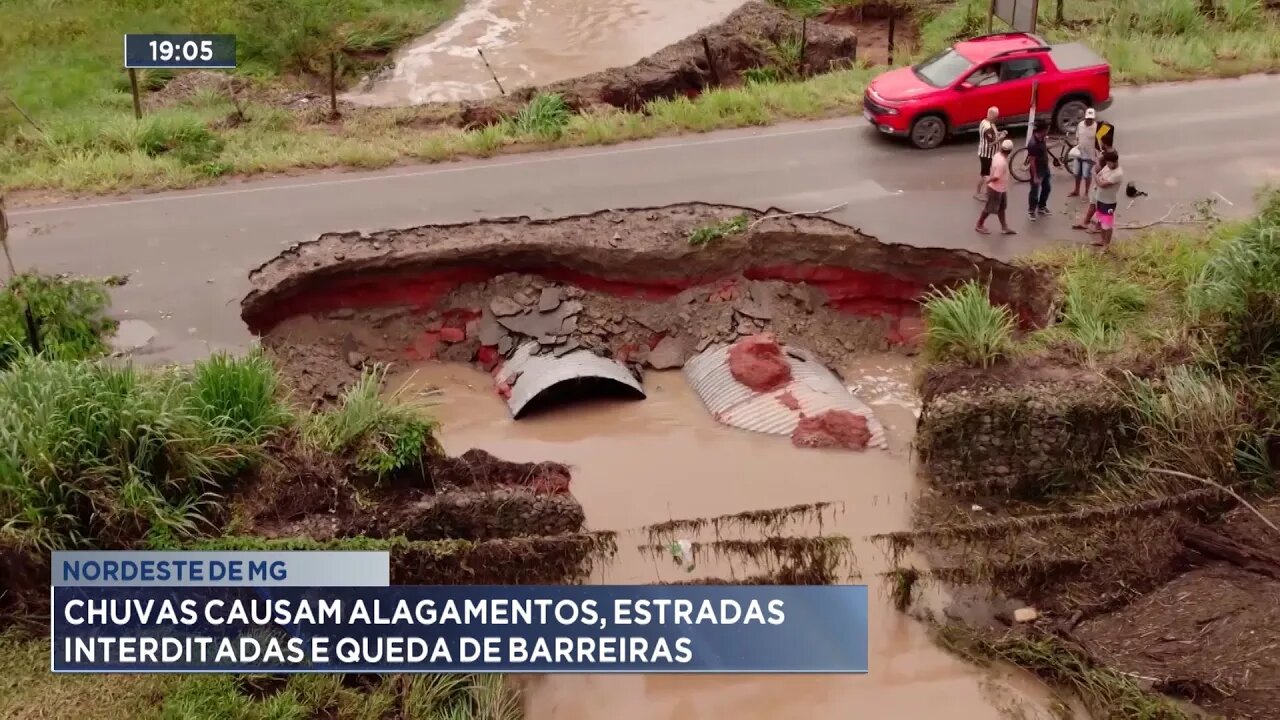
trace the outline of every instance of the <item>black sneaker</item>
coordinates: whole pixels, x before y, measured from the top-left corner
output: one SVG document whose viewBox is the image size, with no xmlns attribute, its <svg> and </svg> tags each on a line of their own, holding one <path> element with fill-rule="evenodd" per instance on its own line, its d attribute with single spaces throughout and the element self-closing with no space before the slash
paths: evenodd
<svg viewBox="0 0 1280 720">
<path fill-rule="evenodd" d="M 1038 220 L 1038 216 L 1036 212 L 1037 211 L 1029 211 L 1028 216 L 1030 220 L 1034 222 L 1034 221 Z"/>
<path fill-rule="evenodd" d="M 1049 216 L 1053 214 L 1048 208 L 1039 208 L 1037 212 L 1040 216 L 1045 217 Z"/>
</svg>

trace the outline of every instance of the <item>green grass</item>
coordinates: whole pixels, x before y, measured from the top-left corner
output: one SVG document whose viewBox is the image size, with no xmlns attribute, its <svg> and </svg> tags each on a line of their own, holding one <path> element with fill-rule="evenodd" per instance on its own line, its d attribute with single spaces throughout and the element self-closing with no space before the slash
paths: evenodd
<svg viewBox="0 0 1280 720">
<path fill-rule="evenodd" d="M 571 113 L 562 96 L 553 93 L 536 95 L 511 121 L 511 129 L 514 133 L 548 140 L 554 140 L 562 135 L 571 118 Z"/>
<path fill-rule="evenodd" d="M 688 241 L 691 246 L 698 247 L 704 247 L 718 240 L 745 232 L 748 227 L 749 216 L 744 213 L 718 222 L 697 228 L 689 233 Z"/>
<path fill-rule="evenodd" d="M 459 0 L 355 0 L 246 0 L 177 4 L 148 0 L 39 0 L 0 6 L 0 85 L 30 111 L 45 132 L 36 131 L 10 109 L 0 109 L 0 188 L 90 192 L 176 188 L 211 183 L 222 177 L 337 167 L 373 169 L 408 160 L 435 162 L 466 157 L 484 157 L 533 145 L 561 147 L 607 144 L 671 134 L 760 125 L 857 111 L 865 85 L 877 71 L 863 67 L 805 79 L 793 79 L 796 43 L 786 39 L 773 47 L 774 65 L 752 72 L 742 87 L 711 89 L 698 97 L 653 101 L 642 112 L 568 113 L 562 102 L 543 94 L 499 126 L 466 132 L 451 129 L 423 130 L 412 122 L 413 109 L 363 110 L 334 125 L 318 124 L 267 105 L 246 105 L 246 121 L 230 128 L 222 122 L 237 110 L 225 95 L 200 93 L 178 107 L 149 111 L 141 124 L 134 122 L 118 66 L 119 34 L 125 31 L 195 30 L 237 32 L 242 73 L 268 83 L 316 69 L 329 47 L 341 47 L 350 60 L 389 50 L 456 10 Z M 1276 13 L 1255 0 L 1218 0 L 1206 14 L 1199 0 L 1073 0 L 1066 5 L 1066 25 L 1053 24 L 1053 2 L 1041 3 L 1041 32 L 1052 41 L 1083 40 L 1109 59 L 1117 84 L 1241 74 L 1280 68 L 1280 28 Z M 903 61 L 917 59 L 957 39 L 985 31 L 986 0 L 960 0 L 924 10 L 917 43 L 899 53 Z M 813 14 L 845 0 L 777 0 L 800 13 Z M 160 74 L 143 77 L 148 87 L 160 86 L 166 79 Z M 35 37 L 61 37 L 62 43 L 34 42 Z"/>
<path fill-rule="evenodd" d="M 36 324 L 40 351 L 47 357 L 57 359 L 78 359 L 99 356 L 108 350 L 106 338 L 114 331 L 115 322 L 104 315 L 110 301 L 105 285 L 100 281 L 24 273 L 10 279 L 0 290 L 0 371 L 22 352 L 32 350 L 26 311 L 29 307 Z"/>
<path fill-rule="evenodd" d="M 377 720 L 392 716 L 406 720 L 517 720 L 523 716 L 519 688 L 501 675 L 387 675 L 366 686 L 356 686 L 335 675 L 293 675 L 276 693 L 257 700 L 250 691 L 254 676 L 208 675 L 112 675 L 56 676 L 49 673 L 49 642 L 0 638 L 0 716 L 14 720 L 35 720 L 51 718 L 73 718 L 80 720 L 273 720 L 323 718 L 334 720 Z"/>
<path fill-rule="evenodd" d="M 218 354 L 187 368 L 144 369 L 96 361 L 52 360 L 22 352 L 0 378 L 0 526 L 5 541 L 35 550 L 80 547 L 172 547 L 210 533 L 221 511 L 220 492 L 264 455 L 266 442 L 301 425 L 305 437 L 321 449 L 353 459 L 359 470 L 379 475 L 420 466 L 425 452 L 436 452 L 435 423 L 426 417 L 422 400 L 380 396 L 381 369 L 366 373 L 335 409 L 299 418 L 285 403 L 274 365 L 258 350 L 239 358 Z"/>
<path fill-rule="evenodd" d="M 954 289 L 933 292 L 924 304 L 924 316 L 926 324 L 925 355 L 932 362 L 954 361 L 985 368 L 1009 357 L 1014 348 L 1015 319 L 1007 307 L 992 304 L 984 287 L 976 282 L 970 281 Z"/>
<path fill-rule="evenodd" d="M 379 476 L 416 467 L 421 469 L 425 453 L 439 450 L 434 438 L 438 427 L 425 411 L 431 406 L 425 399 L 408 395 L 403 389 L 385 398 L 380 393 L 386 368 L 378 367 L 364 373 L 361 378 L 347 390 L 338 406 L 328 411 L 310 415 L 303 426 L 303 435 L 307 441 L 328 452 L 352 455 L 361 469 Z"/>
<path fill-rule="evenodd" d="M 124 33 L 235 33 L 240 72 L 265 79 L 326 69 L 329 50 L 342 52 L 353 61 L 366 53 L 385 53 L 450 17 L 461 4 L 458 0 L 206 0 L 184 3 L 155 0 L 34 0 L 0 4 L 0 86 L 33 116 L 50 124 L 62 114 L 101 120 L 112 111 L 129 110 L 130 103 L 121 62 L 121 39 Z M 0 137 L 24 121 L 8 109 L 0 114 Z M 149 85 L 154 88 L 162 78 L 151 72 Z"/>
<path fill-rule="evenodd" d="M 0 379 L 0 495 L 0 520 L 9 538 L 32 548 L 165 546 L 208 530 L 208 518 L 220 484 L 244 468 L 258 451 L 262 436 L 285 426 L 289 415 L 266 397 L 275 390 L 274 369 L 256 354 L 237 361 L 217 356 L 190 369 L 145 370 L 90 361 L 52 361 L 24 354 Z"/>
</svg>

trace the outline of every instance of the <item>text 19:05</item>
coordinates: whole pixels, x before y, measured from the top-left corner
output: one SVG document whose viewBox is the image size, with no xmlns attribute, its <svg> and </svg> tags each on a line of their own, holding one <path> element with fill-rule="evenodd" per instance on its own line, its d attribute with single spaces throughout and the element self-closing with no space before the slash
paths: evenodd
<svg viewBox="0 0 1280 720">
<path fill-rule="evenodd" d="M 151 59 L 166 62 L 177 58 L 189 61 L 199 60 L 204 61 L 211 61 L 214 53 L 213 40 L 190 41 L 184 42 L 179 45 L 168 41 L 157 41 L 153 40 L 148 43 L 151 50 Z"/>
</svg>

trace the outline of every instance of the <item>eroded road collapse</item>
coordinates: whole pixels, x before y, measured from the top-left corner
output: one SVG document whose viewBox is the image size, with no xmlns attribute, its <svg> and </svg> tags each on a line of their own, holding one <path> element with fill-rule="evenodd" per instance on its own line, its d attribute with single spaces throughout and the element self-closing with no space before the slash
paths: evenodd
<svg viewBox="0 0 1280 720">
<path fill-rule="evenodd" d="M 537 220 L 522 217 L 367 233 L 331 233 L 294 247 L 253 271 L 241 315 L 274 356 L 300 399 L 331 404 L 375 364 L 392 363 L 411 373 L 403 387 L 443 388 L 444 441 L 456 449 L 483 447 L 507 458 L 541 462 L 537 487 L 455 488 L 385 498 L 375 516 L 340 517 L 324 538 L 358 532 L 411 537 L 445 524 L 448 537 L 490 537 L 489 517 L 533 545 L 516 563 L 550 553 L 572 582 L 630 582 L 823 584 L 861 579 L 874 587 L 878 625 L 892 630 L 873 639 L 874 651 L 925 673 L 891 672 L 873 679 L 823 678 L 798 695 L 792 678 L 753 685 L 771 696 L 736 714 L 764 718 L 804 707 L 811 716 L 831 716 L 822 704 L 870 703 L 910 714 L 927 711 L 919 683 L 944 690 L 962 718 L 996 716 L 976 673 L 934 647 L 923 628 L 893 611 L 880 587 L 882 569 L 866 535 L 908 528 L 913 482 L 906 453 L 913 421 L 908 408 L 873 394 L 875 375 L 907 363 L 921 331 L 920 301 L 933 289 L 980 278 L 1031 327 L 1044 321 L 1052 297 L 1038 273 L 969 253 L 886 244 L 834 221 L 730 206 L 691 203 Z M 558 675 L 535 684 L 530 717 L 591 717 L 601 702 L 628 691 L 654 712 L 684 694 L 695 695 L 713 717 L 736 707 L 734 683 L 713 679 L 673 687 L 638 678 L 578 679 Z M 615 403 L 569 406 L 537 421 L 511 423 L 511 400 L 528 377 L 515 376 L 530 358 L 558 362 L 579 353 L 609 365 L 631 381 L 582 386 L 566 383 L 546 399 L 551 405 L 601 390 L 649 396 L 631 413 Z M 802 452 L 716 427 L 712 417 L 727 425 L 791 435 L 791 444 L 807 447 L 876 447 L 889 435 L 887 450 L 857 454 Z M 315 535 L 305 512 L 278 532 Z M 832 417 L 816 411 L 822 402 L 854 409 Z M 847 389 L 852 383 L 877 409 L 879 420 Z M 1016 688 L 1020 698 L 1040 698 L 1036 688 Z M 473 463 L 488 456 L 472 451 L 460 457 Z M 419 484 L 444 477 L 433 468 Z M 507 514 L 507 496 L 522 498 Z M 506 408 L 489 393 L 508 394 Z"/>
<path fill-rule="evenodd" d="M 1041 324 L 1048 311 L 1049 294 L 1037 272 L 966 252 L 888 244 L 828 219 L 729 206 L 694 203 L 661 207 L 619 210 L 545 220 L 520 217 L 450 225 L 431 225 L 372 233 L 331 233 L 291 248 L 250 273 L 254 290 L 242 301 L 242 318 L 277 357 L 303 397 L 330 402 L 369 364 L 434 360 L 474 364 L 491 373 L 516 417 L 572 397 L 601 392 L 643 397 L 641 378 L 646 371 L 685 368 L 689 381 L 718 420 L 745 429 L 792 435 L 805 426 L 797 445 L 859 447 L 878 443 L 879 429 L 870 411 L 846 391 L 831 368 L 855 354 L 887 351 L 913 352 L 921 333 L 920 302 L 928 292 L 976 278 L 989 282 L 994 301 L 1014 307 L 1025 325 Z"/>
</svg>

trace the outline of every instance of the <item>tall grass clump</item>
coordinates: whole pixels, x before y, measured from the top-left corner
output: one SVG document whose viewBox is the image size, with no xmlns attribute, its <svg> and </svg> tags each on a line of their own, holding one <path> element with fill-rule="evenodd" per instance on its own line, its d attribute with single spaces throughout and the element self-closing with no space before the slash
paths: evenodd
<svg viewBox="0 0 1280 720">
<path fill-rule="evenodd" d="M 1265 23 L 1265 11 L 1262 0 L 1218 0 L 1215 7 L 1215 12 L 1220 20 L 1227 28 L 1237 31 L 1256 30 Z"/>
<path fill-rule="evenodd" d="M 15 358 L 22 348 L 30 349 L 27 310 L 29 305 L 35 320 L 42 352 L 47 357 L 55 359 L 81 359 L 102 355 L 108 350 L 107 339 L 117 324 L 104 314 L 110 301 L 105 285 L 99 281 L 26 273 L 11 278 L 0 290 L 0 371 Z"/>
<path fill-rule="evenodd" d="M 1235 474 L 1237 458 L 1242 442 L 1252 438 L 1256 432 L 1250 426 L 1240 390 L 1235 383 L 1207 369 L 1194 366 L 1175 366 L 1158 379 L 1146 379 L 1129 376 L 1127 393 L 1137 418 L 1139 440 L 1149 458 L 1158 459 L 1159 464 L 1200 477 L 1221 482 L 1231 480 Z"/>
<path fill-rule="evenodd" d="M 190 369 L 144 370 L 92 361 L 50 360 L 23 353 L 0 380 L 0 518 L 4 531 L 31 548 L 167 546 L 207 530 L 215 509 L 212 503 L 223 484 L 257 458 L 263 438 L 291 423 L 289 413 L 278 401 L 273 367 L 257 353 L 238 360 L 219 355 Z"/>
<path fill-rule="evenodd" d="M 1280 191 L 1272 190 L 1261 196 L 1259 204 L 1262 209 L 1253 221 L 1240 227 L 1233 236 L 1220 245 L 1188 289 L 1187 300 L 1188 311 L 1193 320 L 1204 328 L 1210 342 L 1227 360 L 1245 366 L 1265 365 L 1280 354 Z"/>
<path fill-rule="evenodd" d="M 210 427 L 229 434 L 229 440 L 243 444 L 260 444 L 271 434 L 294 423 L 293 415 L 282 401 L 280 383 L 275 367 L 260 349 L 256 349 L 241 359 L 224 353 L 218 353 L 196 364 L 190 373 L 189 406 L 199 421 Z"/>
<path fill-rule="evenodd" d="M 1201 13 L 1199 0 L 1142 0 L 1135 3 L 1137 10 L 1133 30 L 1154 35 L 1171 36 L 1192 35 L 1202 31 L 1205 26 L 1205 17 Z"/>
<path fill-rule="evenodd" d="M 337 407 L 313 414 L 306 421 L 303 428 L 304 440 L 328 452 L 353 455 L 358 468 L 381 476 L 421 465 L 426 455 L 441 452 L 435 436 L 438 425 L 426 412 L 431 405 L 419 398 L 411 397 L 402 389 L 384 399 L 380 391 L 386 372 L 386 367 L 378 366 L 368 370 L 345 393 Z"/>
<path fill-rule="evenodd" d="M 550 139 L 558 138 L 564 131 L 572 116 L 570 109 L 561 95 L 554 93 L 545 93 L 537 95 L 510 120 L 513 128 L 517 134 Z"/>
<path fill-rule="evenodd" d="M 1068 348 L 1077 352 L 1091 365 L 1101 355 L 1119 350 L 1135 322 L 1147 307 L 1147 294 L 1144 288 L 1105 264 L 1106 260 L 1092 255 L 1082 257 L 1064 270 L 1062 275 L 1063 303 L 1058 323 L 1045 332 L 1047 336 L 1063 341 Z"/>
<path fill-rule="evenodd" d="M 924 304 L 924 316 L 926 324 L 925 354 L 934 362 L 955 361 L 986 368 L 1009 356 L 1013 352 L 1016 323 L 1011 313 L 1006 307 L 993 305 L 985 288 L 975 281 L 969 281 L 955 289 L 932 292 Z"/>
</svg>

